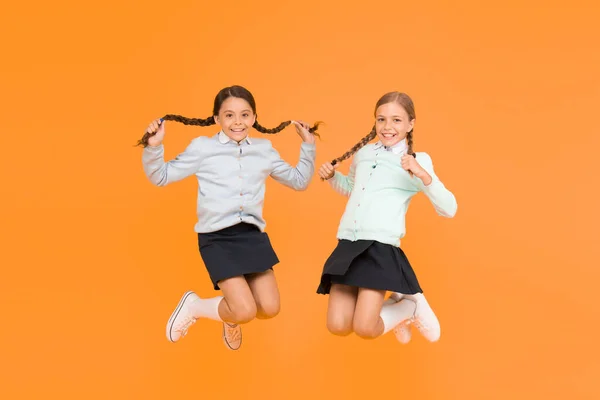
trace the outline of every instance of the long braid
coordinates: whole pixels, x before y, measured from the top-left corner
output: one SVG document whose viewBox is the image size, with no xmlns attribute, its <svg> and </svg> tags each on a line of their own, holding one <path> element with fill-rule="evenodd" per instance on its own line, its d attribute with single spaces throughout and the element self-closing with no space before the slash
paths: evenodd
<svg viewBox="0 0 600 400">
<path fill-rule="evenodd" d="M 331 161 L 331 165 L 335 165 L 347 159 L 356 153 L 356 152 L 367 144 L 376 137 L 376 131 L 374 126 L 371 131 L 368 135 L 364 137 L 355 145 L 348 151 L 341 156 Z"/>
<path fill-rule="evenodd" d="M 210 126 L 216 123 L 213 116 L 205 119 L 184 117 L 179 115 L 168 114 L 161 118 L 164 121 L 175 121 L 185 125 L 206 126 Z M 291 121 L 284 122 L 272 129 L 266 128 L 261 125 L 256 121 L 253 126 L 257 131 L 266 134 L 273 134 L 278 133 L 291 124 Z M 147 147 L 149 138 L 154 135 L 146 132 L 142 138 L 138 141 L 137 146 Z M 313 127 L 309 128 L 309 132 L 315 136 L 320 138 L 320 135 L 316 132 L 321 122 L 317 122 Z"/>
<path fill-rule="evenodd" d="M 411 129 L 407 134 L 406 138 L 407 142 L 407 154 L 412 156 L 416 158 L 416 155 L 413 150 L 413 129 Z M 409 170 L 409 172 L 408 170 L 410 176 L 413 177 L 413 172 Z"/>
<path fill-rule="evenodd" d="M 178 115 L 168 114 L 160 118 L 164 121 L 174 121 L 179 122 L 185 125 L 207 126 L 214 125 L 215 121 L 213 115 L 205 119 L 195 118 L 189 118 Z M 148 140 L 153 134 L 146 132 L 142 138 L 138 141 L 137 146 L 148 147 Z"/>
<path fill-rule="evenodd" d="M 258 121 L 255 121 L 254 125 L 253 123 L 253 128 L 254 128 L 259 132 L 266 134 L 273 134 L 278 133 L 284 129 L 291 124 L 291 121 L 289 121 L 283 122 L 276 127 L 271 129 L 263 127 L 263 126 L 258 123 Z"/>
<path fill-rule="evenodd" d="M 214 116 L 205 119 L 193 118 L 189 118 L 178 115 L 168 114 L 163 117 L 162 120 L 167 120 L 179 122 L 185 125 L 209 126 L 214 125 L 215 123 Z"/>
<path fill-rule="evenodd" d="M 270 129 L 264 127 L 257 122 L 259 121 L 255 121 L 253 127 L 259 132 L 266 134 L 273 134 L 278 133 L 290 125 L 292 121 L 287 121 L 283 122 L 276 127 Z M 309 132 L 315 136 L 320 138 L 320 135 L 316 132 L 319 125 L 323 122 L 316 122 L 313 127 L 309 128 Z"/>
<path fill-rule="evenodd" d="M 411 129 L 407 134 L 407 138 L 406 136 L 407 141 L 407 145 L 408 149 L 407 150 L 407 154 L 412 155 L 416 157 L 414 152 L 413 149 L 413 130 Z"/>
</svg>

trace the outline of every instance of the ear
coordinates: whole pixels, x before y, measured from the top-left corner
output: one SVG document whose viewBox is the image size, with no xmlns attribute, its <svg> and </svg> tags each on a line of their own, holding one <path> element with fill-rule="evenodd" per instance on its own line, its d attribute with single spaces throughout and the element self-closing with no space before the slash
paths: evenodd
<svg viewBox="0 0 600 400">
<path fill-rule="evenodd" d="M 220 125 L 220 123 L 218 115 L 215 115 L 213 116 L 215 123 Z"/>
<path fill-rule="evenodd" d="M 409 123 L 409 128 L 408 132 L 412 131 L 414 127 L 415 121 L 415 119 L 412 119 Z"/>
<path fill-rule="evenodd" d="M 257 114 L 254 114 L 252 123 L 252 127 L 254 125 L 257 119 Z"/>
</svg>

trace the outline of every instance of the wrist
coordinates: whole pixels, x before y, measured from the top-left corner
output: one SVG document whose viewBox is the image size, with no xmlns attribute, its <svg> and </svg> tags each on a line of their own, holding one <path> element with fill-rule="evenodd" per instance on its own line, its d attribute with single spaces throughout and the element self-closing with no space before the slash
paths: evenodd
<svg viewBox="0 0 600 400">
<path fill-rule="evenodd" d="M 424 172 L 416 176 L 423 182 L 423 184 L 426 186 L 430 185 L 432 182 L 432 178 L 425 170 Z"/>
</svg>

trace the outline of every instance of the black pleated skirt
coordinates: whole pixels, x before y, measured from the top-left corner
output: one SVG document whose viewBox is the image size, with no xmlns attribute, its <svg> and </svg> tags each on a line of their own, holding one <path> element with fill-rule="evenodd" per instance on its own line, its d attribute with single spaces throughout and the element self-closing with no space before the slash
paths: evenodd
<svg viewBox="0 0 600 400">
<path fill-rule="evenodd" d="M 338 244 L 324 265 L 320 284 L 317 290 L 317 294 L 329 294 L 332 283 L 341 284 L 356 287 L 392 291 L 404 294 L 410 294 L 423 293 L 418 280 L 406 256 L 401 248 L 371 240 L 361 240 L 355 241 L 339 240 Z"/>
<path fill-rule="evenodd" d="M 236 276 L 245 276 L 249 274 L 265 272 L 280 262 L 273 248 L 266 232 L 261 232 L 257 226 L 251 224 L 241 223 L 215 232 L 198 234 L 198 242 L 200 254 L 208 272 L 215 290 L 219 290 L 218 282 Z"/>
</svg>

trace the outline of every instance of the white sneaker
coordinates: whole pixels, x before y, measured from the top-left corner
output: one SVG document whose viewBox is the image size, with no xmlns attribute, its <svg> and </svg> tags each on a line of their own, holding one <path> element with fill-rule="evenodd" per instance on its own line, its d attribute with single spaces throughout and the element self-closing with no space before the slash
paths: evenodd
<svg viewBox="0 0 600 400">
<path fill-rule="evenodd" d="M 223 321 L 223 338 L 224 342 L 229 349 L 233 350 L 237 350 L 241 347 L 242 341 L 242 332 L 240 324 L 231 324 Z"/>
<path fill-rule="evenodd" d="M 188 290 L 182 297 L 179 303 L 169 319 L 166 328 L 167 339 L 171 342 L 176 342 L 186 335 L 189 328 L 192 325 L 196 322 L 196 318 L 194 318 L 189 306 L 191 303 L 200 298 L 193 292 Z"/>
<path fill-rule="evenodd" d="M 404 298 L 412 300 L 416 303 L 416 310 L 412 322 L 422 335 L 430 342 L 435 342 L 440 339 L 441 331 L 439 321 L 422 293 L 420 293 L 413 295 L 404 295 Z"/>
<path fill-rule="evenodd" d="M 409 343 L 412 337 L 412 335 L 410 327 L 410 320 L 406 320 L 408 321 L 404 321 L 397 326 L 393 331 L 395 335 L 396 338 L 400 343 L 405 344 Z"/>
<path fill-rule="evenodd" d="M 397 340 L 401 343 L 404 344 L 408 343 L 412 337 L 410 330 L 410 318 L 409 320 L 403 321 L 396 326 L 393 330 Z M 382 303 L 387 304 L 393 304 L 398 302 L 402 300 L 403 294 L 393 292 L 387 300 Z"/>
<path fill-rule="evenodd" d="M 396 338 L 400 343 L 405 344 L 409 343 L 412 337 L 411 329 L 410 328 L 410 324 L 411 320 L 410 319 L 400 323 L 400 324 L 393 329 L 394 334 Z M 392 292 L 390 296 L 386 301 L 386 303 L 392 303 L 401 301 L 404 296 L 400 293 Z"/>
</svg>

